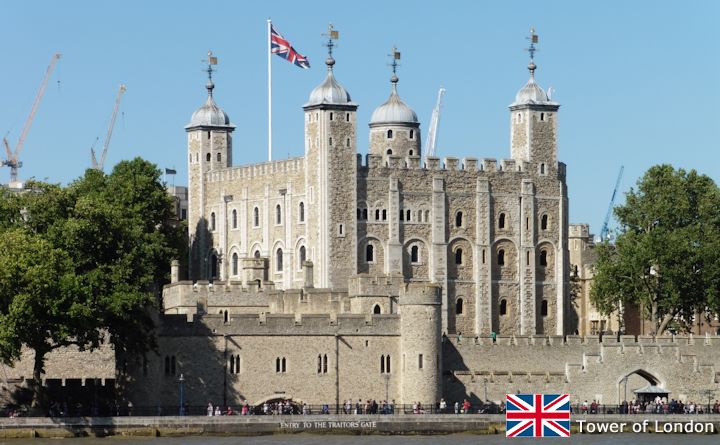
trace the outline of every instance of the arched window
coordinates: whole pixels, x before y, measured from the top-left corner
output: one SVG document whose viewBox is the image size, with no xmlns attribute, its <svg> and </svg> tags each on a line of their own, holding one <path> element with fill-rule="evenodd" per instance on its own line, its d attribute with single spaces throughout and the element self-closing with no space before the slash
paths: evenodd
<svg viewBox="0 0 720 445">
<path fill-rule="evenodd" d="M 241 372 L 241 360 L 240 355 L 236 355 L 235 360 L 235 369 L 238 374 Z"/>
<path fill-rule="evenodd" d="M 224 323 L 228 323 L 229 321 L 229 314 L 227 310 L 226 309 L 223 313 L 223 317 Z"/>
<path fill-rule="evenodd" d="M 363 210 L 362 208 L 362 218 L 363 220 L 367 220 L 368 218 L 368 211 L 365 207 Z"/>
<path fill-rule="evenodd" d="M 413 156 L 414 154 L 414 150 L 410 149 L 412 150 L 409 150 L 409 156 Z"/>
<path fill-rule="evenodd" d="M 545 119 L 545 115 L 544 113 L 540 113 L 540 121 L 544 121 Z"/>
<path fill-rule="evenodd" d="M 385 356 L 383 355 L 381 355 L 380 360 L 380 373 L 385 373 Z"/>
<path fill-rule="evenodd" d="M 238 210 L 234 209 L 232 211 L 232 228 L 235 229 L 237 228 L 237 211 Z"/>
<path fill-rule="evenodd" d="M 380 210 L 378 209 L 376 209 L 375 214 L 375 221 L 380 220 Z"/>
<path fill-rule="evenodd" d="M 391 129 L 387 131 L 387 138 L 390 139 L 393 137 L 393 132 Z"/>
<path fill-rule="evenodd" d="M 281 360 L 278 356 L 278 358 L 276 358 L 276 373 L 280 373 L 281 371 Z"/>
<path fill-rule="evenodd" d="M 254 227 L 259 227 L 259 210 L 256 206 L 253 211 L 253 223 Z"/>
<path fill-rule="evenodd" d="M 322 356 L 320 353 L 317 358 L 317 372 L 319 375 L 322 371 Z"/>
<path fill-rule="evenodd" d="M 424 220 L 425 222 L 429 222 L 430 211 L 428 210 L 425 211 L 425 216 Z"/>
<path fill-rule="evenodd" d="M 547 214 L 543 214 L 541 218 L 541 230 L 547 230 L 548 228 L 548 216 Z"/>
<path fill-rule="evenodd" d="M 500 315 L 506 315 L 507 313 L 507 301 L 504 299 L 503 298 L 500 302 L 500 306 L 499 311 Z"/>
<path fill-rule="evenodd" d="M 505 251 L 502 249 L 500 249 L 497 254 L 497 264 L 500 266 L 504 266 L 505 264 Z"/>
<path fill-rule="evenodd" d="M 328 363 L 327 355 L 325 353 L 323 356 L 323 373 L 327 373 Z"/>
<path fill-rule="evenodd" d="M 349 122 L 350 120 L 350 114 L 348 113 L 346 113 L 346 121 Z"/>
<path fill-rule="evenodd" d="M 276 205 L 276 224 L 278 224 L 278 225 L 282 223 L 282 212 L 280 204 Z"/>
<path fill-rule="evenodd" d="M 500 229 L 504 229 L 505 227 L 505 215 L 504 213 L 500 213 L 498 221 L 498 228 Z"/>
<path fill-rule="evenodd" d="M 407 209 L 409 210 L 406 210 L 406 219 L 408 222 L 411 221 L 411 210 Z"/>
<path fill-rule="evenodd" d="M 543 299 L 541 303 L 541 316 L 547 316 L 548 314 L 548 301 L 544 299 Z"/>
<path fill-rule="evenodd" d="M 414 139 L 414 130 L 411 129 L 409 133 L 409 137 L 410 139 Z"/>
<path fill-rule="evenodd" d="M 455 252 L 455 264 L 458 265 L 462 265 L 463 261 L 463 252 L 461 248 L 457 248 Z"/>
<path fill-rule="evenodd" d="M 279 248 L 276 252 L 276 271 L 280 272 L 283 271 L 283 253 L 282 249 Z"/>
<path fill-rule="evenodd" d="M 299 220 L 300 222 L 304 222 L 305 220 L 305 209 L 304 202 L 300 202 L 299 205 Z"/>
<path fill-rule="evenodd" d="M 382 211 L 382 220 L 385 221 L 387 220 L 387 211 L 388 210 L 384 209 Z"/>
<path fill-rule="evenodd" d="M 235 251 L 232 256 L 232 275 L 237 276 L 238 274 L 238 255 Z"/>
<path fill-rule="evenodd" d="M 388 354 L 385 358 L 386 363 L 385 370 L 386 368 L 386 373 L 390 373 L 391 371 L 391 366 L 390 355 Z"/>
<path fill-rule="evenodd" d="M 299 261 L 301 268 L 306 259 L 306 250 L 305 246 L 301 246 L 299 250 Z"/>
<path fill-rule="evenodd" d="M 215 231 L 216 229 L 216 219 L 215 214 L 213 211 L 210 216 L 210 229 L 211 231 Z"/>
<path fill-rule="evenodd" d="M 206 155 L 206 161 L 209 162 L 211 161 L 211 155 L 212 154 L 208 153 Z"/>
<path fill-rule="evenodd" d="M 377 304 L 375 304 L 373 310 L 373 314 L 381 314 L 381 307 Z"/>
<path fill-rule="evenodd" d="M 286 371 L 286 359 L 284 356 L 281 360 L 281 372 L 285 373 Z"/>
<path fill-rule="evenodd" d="M 456 314 L 458 315 L 462 315 L 463 313 L 463 300 L 462 298 L 458 298 L 456 302 Z"/>
<path fill-rule="evenodd" d="M 455 219 L 455 223 L 456 227 L 462 227 L 463 219 L 463 213 L 460 211 L 456 213 Z"/>
<path fill-rule="evenodd" d="M 361 209 L 359 208 L 357 208 L 357 219 L 360 220 L 361 220 L 361 214 L 362 216 Z"/>
<path fill-rule="evenodd" d="M 547 260 L 547 251 L 545 250 L 541 250 L 540 255 L 539 262 L 541 267 L 546 267 L 548 263 Z"/>
<path fill-rule="evenodd" d="M 219 162 L 221 161 L 221 154 L 219 151 L 216 155 L 216 159 L 218 163 Z"/>
<path fill-rule="evenodd" d="M 218 259 L 216 254 L 212 253 L 210 256 L 210 279 L 212 280 L 217 278 L 218 276 Z"/>
<path fill-rule="evenodd" d="M 374 247 L 371 243 L 366 246 L 366 252 L 365 258 L 366 262 L 373 262 L 374 260 Z"/>
<path fill-rule="evenodd" d="M 392 155 L 393 153 L 391 149 L 388 149 L 386 152 L 387 155 Z"/>
<path fill-rule="evenodd" d="M 540 174 L 544 175 L 545 173 L 545 165 L 546 164 L 542 163 L 540 165 Z"/>
<path fill-rule="evenodd" d="M 346 147 L 350 147 L 351 146 L 351 142 L 350 138 L 347 138 L 346 141 Z"/>
<path fill-rule="evenodd" d="M 332 121 L 333 121 L 334 115 L 331 111 L 329 114 L 329 120 Z"/>
<path fill-rule="evenodd" d="M 411 263 L 418 263 L 419 261 L 419 248 L 417 245 L 413 245 L 411 248 Z"/>
<path fill-rule="evenodd" d="M 261 255 L 259 250 L 256 250 L 254 253 L 254 258 L 260 258 L 260 254 Z"/>
</svg>

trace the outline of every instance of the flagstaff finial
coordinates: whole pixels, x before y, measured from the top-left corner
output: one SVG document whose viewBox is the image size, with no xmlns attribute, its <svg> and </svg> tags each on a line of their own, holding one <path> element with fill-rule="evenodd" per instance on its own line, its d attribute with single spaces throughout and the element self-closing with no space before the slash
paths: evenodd
<svg viewBox="0 0 720 445">
<path fill-rule="evenodd" d="M 335 60 L 332 56 L 332 50 L 335 45 L 334 40 L 337 40 L 339 37 L 339 32 L 334 29 L 332 23 L 329 23 L 327 33 L 321 34 L 328 37 L 328 39 L 324 46 L 328 47 L 328 57 L 326 60 L 326 64 L 331 71 L 334 64 L 335 64 Z"/>
<path fill-rule="evenodd" d="M 538 43 L 538 36 L 535 32 L 535 28 L 531 26 L 530 32 L 530 36 L 526 37 L 530 42 L 530 46 L 526 49 L 530 56 L 530 61 L 528 65 L 528 68 L 532 77 L 534 77 L 534 72 L 537 67 L 534 62 L 534 58 L 535 52 L 539 50 L 535 46 L 536 43 Z"/>
<path fill-rule="evenodd" d="M 217 65 L 218 61 L 217 57 L 213 56 L 212 50 L 208 50 L 207 54 L 208 58 L 202 62 L 207 63 L 207 67 L 206 71 L 208 75 L 208 81 L 206 87 L 208 91 L 208 95 L 212 97 L 212 92 L 214 88 L 214 84 L 212 80 L 212 75 L 215 70 L 212 65 Z"/>
<path fill-rule="evenodd" d="M 393 46 L 392 53 L 387 55 L 393 61 L 388 65 L 392 67 L 392 72 L 391 81 L 393 85 L 393 89 L 395 89 L 397 84 L 399 80 L 398 76 L 396 74 L 398 65 L 399 67 L 398 61 L 401 57 L 401 53 L 397 50 L 396 46 Z"/>
</svg>

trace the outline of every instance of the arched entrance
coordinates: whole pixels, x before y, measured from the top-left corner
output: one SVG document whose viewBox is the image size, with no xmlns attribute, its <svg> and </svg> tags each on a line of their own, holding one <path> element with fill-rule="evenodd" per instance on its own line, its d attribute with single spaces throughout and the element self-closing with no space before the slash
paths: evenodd
<svg viewBox="0 0 720 445">
<path fill-rule="evenodd" d="M 620 404 L 624 401 L 630 402 L 629 401 L 636 397 L 636 391 L 645 388 L 662 388 L 663 385 L 659 378 L 648 371 L 643 369 L 638 369 L 621 376 L 618 381 L 618 404 Z"/>
<path fill-rule="evenodd" d="M 258 400 L 253 409 L 253 413 L 257 415 L 266 415 L 297 414 L 302 414 L 303 401 L 280 395 L 273 395 Z"/>
</svg>

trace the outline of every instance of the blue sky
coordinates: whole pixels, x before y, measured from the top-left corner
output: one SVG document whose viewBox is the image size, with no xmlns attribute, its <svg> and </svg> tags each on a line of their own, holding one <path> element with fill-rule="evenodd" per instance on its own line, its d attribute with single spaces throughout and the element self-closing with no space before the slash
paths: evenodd
<svg viewBox="0 0 720 445">
<path fill-rule="evenodd" d="M 140 155 L 164 167 L 176 167 L 178 185 L 186 182 L 186 138 L 183 127 L 206 97 L 202 60 L 210 48 L 220 60 L 214 97 L 235 123 L 234 164 L 261 162 L 267 157 L 266 21 L 270 16 L 280 32 L 313 64 L 310 70 L 300 69 L 274 56 L 274 158 L 301 156 L 303 149 L 303 104 L 311 90 L 324 79 L 326 50 L 321 35 L 331 21 L 340 32 L 335 75 L 359 105 L 358 150 L 367 153 L 367 123 L 374 108 L 386 100 L 390 90 L 388 56 L 394 44 L 402 53 L 399 94 L 419 115 L 424 139 L 439 86 L 447 88 L 438 141 L 438 156 L 509 158 L 509 105 L 528 78 L 525 36 L 533 25 L 540 37 L 536 78 L 543 87 L 554 86 L 554 100 L 560 101 L 559 158 L 567 164 L 571 222 L 587 222 L 599 234 L 620 165 L 626 166 L 619 197 L 652 165 L 665 162 L 720 178 L 718 131 L 720 127 L 719 53 L 717 43 L 720 1 L 606 1 L 600 2 L 552 1 L 459 2 L 361 1 L 353 2 L 279 1 L 248 4 L 229 1 L 196 2 L 2 1 L 0 44 L 4 61 L 0 77 L 0 132 L 15 145 L 51 56 L 56 50 L 63 53 L 25 143 L 20 176 L 65 183 L 81 175 L 90 164 L 89 149 L 98 136 L 102 144 L 120 82 L 127 85 L 109 152 L 106 170 L 120 160 Z M 10 172 L 4 167 L 0 181 L 6 182 Z"/>
</svg>

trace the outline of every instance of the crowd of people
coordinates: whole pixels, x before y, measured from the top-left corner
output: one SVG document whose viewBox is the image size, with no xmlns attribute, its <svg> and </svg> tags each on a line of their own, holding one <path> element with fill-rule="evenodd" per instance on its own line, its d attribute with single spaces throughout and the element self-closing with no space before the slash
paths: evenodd
<svg viewBox="0 0 720 445">
<path fill-rule="evenodd" d="M 625 414 L 720 414 L 720 401 L 716 399 L 714 404 L 709 403 L 704 405 L 690 401 L 686 403 L 680 400 L 671 399 L 668 401 L 666 397 L 657 396 L 652 400 L 638 400 L 624 401 L 618 406 L 613 406 L 601 405 L 595 399 L 590 403 L 586 400 L 579 405 L 577 411 L 582 414 L 616 413 Z"/>
</svg>

